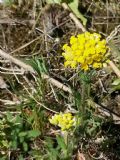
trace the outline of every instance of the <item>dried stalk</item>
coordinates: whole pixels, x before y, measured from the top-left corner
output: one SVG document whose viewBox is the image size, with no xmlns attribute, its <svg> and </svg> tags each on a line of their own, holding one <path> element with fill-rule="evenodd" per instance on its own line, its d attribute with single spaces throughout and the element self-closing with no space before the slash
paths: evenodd
<svg viewBox="0 0 120 160">
<path fill-rule="evenodd" d="M 21 61 L 8 54 L 2 50 L 0 48 L 0 55 L 1 57 L 10 61 L 22 68 L 26 71 L 31 71 L 29 72 L 35 73 L 34 69 L 29 65 L 28 65 Z"/>
<path fill-rule="evenodd" d="M 84 32 L 87 30 L 85 28 L 75 15 L 72 11 L 71 11 L 69 15 L 70 17 L 75 23 L 79 28 L 82 28 L 80 29 Z M 62 3 L 63 8 L 67 10 L 71 10 L 70 9 L 66 3 Z"/>
</svg>

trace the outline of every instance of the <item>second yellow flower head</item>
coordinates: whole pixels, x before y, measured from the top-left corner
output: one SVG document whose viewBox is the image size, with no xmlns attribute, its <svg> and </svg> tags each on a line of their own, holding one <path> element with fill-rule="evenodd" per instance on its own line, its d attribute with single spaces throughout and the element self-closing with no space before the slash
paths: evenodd
<svg viewBox="0 0 120 160">
<path fill-rule="evenodd" d="M 52 124 L 60 127 L 62 131 L 67 130 L 68 130 L 75 125 L 75 117 L 71 115 L 73 114 L 69 113 L 58 113 L 60 114 L 55 114 L 54 117 L 53 115 L 51 119 L 49 119 L 50 123 Z"/>
</svg>

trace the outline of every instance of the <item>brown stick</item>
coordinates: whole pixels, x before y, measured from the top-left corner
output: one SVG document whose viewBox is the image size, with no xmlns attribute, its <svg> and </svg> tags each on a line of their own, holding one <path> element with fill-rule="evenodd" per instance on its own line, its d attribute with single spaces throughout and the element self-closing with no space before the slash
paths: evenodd
<svg viewBox="0 0 120 160">
<path fill-rule="evenodd" d="M 9 53 L 12 54 L 21 50 L 28 46 L 34 42 L 40 39 L 40 37 L 38 37 L 29 42 L 20 47 L 16 49 Z"/>
<path fill-rule="evenodd" d="M 45 79 L 46 79 L 51 83 L 61 89 L 64 90 L 64 91 L 69 93 L 72 94 L 72 90 L 65 85 L 56 80 L 45 74 L 42 74 L 42 78 Z"/>
<path fill-rule="evenodd" d="M 17 65 L 24 69 L 25 71 L 29 71 L 33 73 L 35 73 L 35 72 L 31 66 L 26 64 L 23 62 L 19 60 L 8 54 L 0 49 L 0 55 L 1 57 L 11 61 L 12 62 Z"/>
<path fill-rule="evenodd" d="M 76 26 L 79 26 L 77 27 L 82 28 L 80 29 L 84 32 L 87 30 L 85 28 L 79 20 L 72 11 L 69 15 L 71 19 L 75 22 Z M 71 10 L 70 9 L 66 3 L 62 3 L 63 8 L 67 10 Z"/>
<path fill-rule="evenodd" d="M 109 64 L 110 66 L 119 78 L 120 78 L 120 71 L 113 62 L 114 61 L 110 61 Z"/>
</svg>

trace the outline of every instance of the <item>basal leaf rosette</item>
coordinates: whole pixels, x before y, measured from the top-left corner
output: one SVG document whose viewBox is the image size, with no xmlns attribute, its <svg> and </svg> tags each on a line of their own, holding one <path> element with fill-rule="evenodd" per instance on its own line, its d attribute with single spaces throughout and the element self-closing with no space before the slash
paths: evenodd
<svg viewBox="0 0 120 160">
<path fill-rule="evenodd" d="M 97 33 L 93 33 L 85 32 L 86 33 L 79 34 L 75 37 L 76 36 L 71 36 L 69 46 L 68 44 L 64 44 L 62 49 L 65 51 L 62 54 L 65 59 L 64 67 L 70 66 L 72 68 L 77 68 L 78 65 L 80 65 L 81 69 L 85 71 L 86 71 L 92 68 L 96 69 L 101 68 L 102 68 L 103 64 L 103 63 L 107 62 L 108 58 L 108 52 L 109 48 L 106 43 L 106 40 L 104 39 L 101 40 L 101 35 Z"/>
</svg>

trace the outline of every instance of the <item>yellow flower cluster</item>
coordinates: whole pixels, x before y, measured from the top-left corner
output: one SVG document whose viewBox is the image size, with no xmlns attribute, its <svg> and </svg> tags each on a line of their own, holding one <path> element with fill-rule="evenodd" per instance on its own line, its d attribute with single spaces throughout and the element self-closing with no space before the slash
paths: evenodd
<svg viewBox="0 0 120 160">
<path fill-rule="evenodd" d="M 70 66 L 73 68 L 75 68 L 80 64 L 82 70 L 86 70 L 85 71 L 91 68 L 98 69 L 96 68 L 101 68 L 104 62 L 106 62 L 107 58 L 107 54 L 108 48 L 106 44 L 106 40 L 101 40 L 101 35 L 97 33 L 94 33 L 92 34 L 88 32 L 84 32 L 86 33 L 78 34 L 77 37 L 73 36 L 71 36 L 70 41 L 70 45 L 66 44 L 65 43 L 62 49 L 65 51 L 62 54 L 66 60 L 64 64 L 66 68 L 66 66 Z"/>
<path fill-rule="evenodd" d="M 62 131 L 68 130 L 75 125 L 75 117 L 71 115 L 73 114 L 70 113 L 62 113 L 58 114 L 55 114 L 54 117 L 53 115 L 51 119 L 49 119 L 50 123 L 52 124 L 60 127 Z"/>
</svg>

